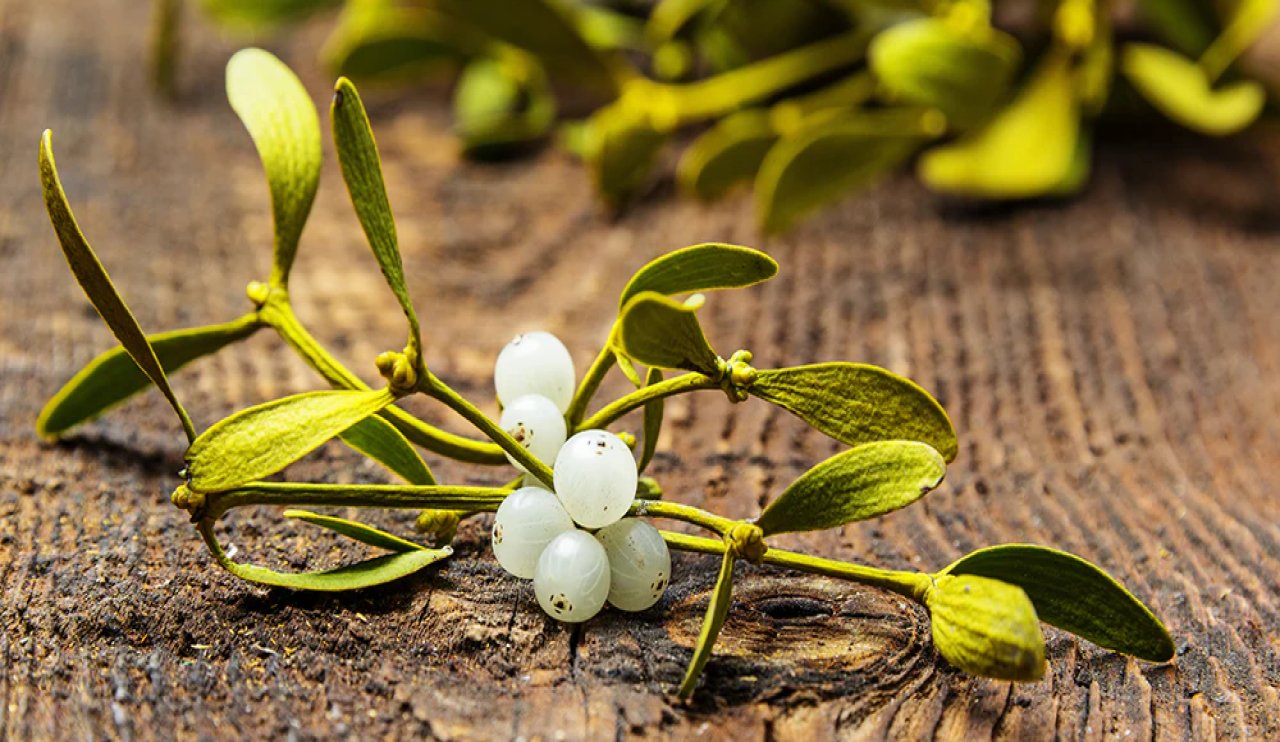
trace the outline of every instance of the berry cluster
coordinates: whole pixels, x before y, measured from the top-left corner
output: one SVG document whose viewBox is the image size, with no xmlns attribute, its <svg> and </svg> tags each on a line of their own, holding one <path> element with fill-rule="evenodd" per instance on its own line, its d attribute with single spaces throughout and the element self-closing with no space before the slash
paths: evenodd
<svg viewBox="0 0 1280 742">
<path fill-rule="evenodd" d="M 524 478 L 530 485 L 516 490 L 501 503 L 494 518 L 492 541 L 494 553 L 501 566 L 516 577 L 533 580 L 538 602 L 549 615 L 564 622 L 584 622 L 600 612 L 606 601 L 623 611 L 642 611 L 660 600 L 670 577 L 670 554 L 658 529 L 636 518 L 624 518 L 635 495 L 638 477 L 636 462 L 624 441 L 606 430 L 584 430 L 567 439 L 564 416 L 575 388 L 575 370 L 568 350 L 554 335 L 542 331 L 519 335 L 500 352 L 494 374 L 498 400 L 505 404 L 499 424 L 537 458 L 554 461 L 553 489 L 531 475 Z"/>
</svg>

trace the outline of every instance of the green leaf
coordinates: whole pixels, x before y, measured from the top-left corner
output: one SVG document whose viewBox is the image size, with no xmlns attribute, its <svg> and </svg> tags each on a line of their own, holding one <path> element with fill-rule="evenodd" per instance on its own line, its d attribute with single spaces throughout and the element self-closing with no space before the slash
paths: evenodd
<svg viewBox="0 0 1280 742">
<path fill-rule="evenodd" d="M 1009 35 L 984 25 L 973 28 L 960 28 L 956 24 L 937 18 L 927 17 L 908 20 L 892 26 L 878 34 L 872 41 L 868 50 L 868 61 L 872 70 L 892 96 L 905 102 L 936 107 L 947 117 L 948 122 L 963 127 L 976 123 L 986 116 L 1004 96 L 1020 63 L 1021 51 L 1017 41 Z"/>
<path fill-rule="evenodd" d="M 554 100 L 541 69 L 533 59 L 522 55 L 506 55 L 500 59 L 481 57 L 468 64 L 457 81 L 454 100 L 455 129 L 462 142 L 465 155 L 478 159 L 496 159 L 507 156 L 545 137 L 553 126 L 556 110 Z"/>
<path fill-rule="evenodd" d="M 779 137 L 768 110 L 749 109 L 728 115 L 696 139 L 684 152 L 677 167 L 677 182 L 684 191 L 703 200 L 719 199 L 738 184 L 749 182 L 754 178 L 767 154 Z"/>
<path fill-rule="evenodd" d="M 1019 586 L 1027 593 L 1042 621 L 1084 638 L 1102 647 L 1156 662 L 1170 661 L 1174 655 L 1174 644 L 1166 628 L 1146 606 L 1103 570 L 1080 557 L 1054 549 L 1028 544 L 1005 544 L 975 551 L 942 570 L 941 574 L 972 574 L 999 580 Z"/>
<path fill-rule="evenodd" d="M 1222 136 L 1237 132 L 1250 124 L 1260 115 L 1266 100 L 1266 92 L 1262 85 L 1253 81 L 1241 81 L 1213 90 L 1201 67 L 1191 60 L 1158 46 L 1130 42 L 1122 51 L 1120 68 L 1123 74 L 1140 94 L 1167 117 L 1184 126 L 1207 135 Z"/>
<path fill-rule="evenodd" d="M 341 0 L 201 0 L 201 5 L 205 14 L 216 23 L 239 33 L 264 33 L 285 25 L 300 22 L 312 14 L 339 5 Z"/>
<path fill-rule="evenodd" d="M 750 394 L 788 410 L 829 436 L 851 446 L 879 440 L 911 440 L 929 444 L 950 463 L 959 451 L 956 433 L 944 409 L 930 394 L 908 379 L 873 365 L 839 362 L 833 362 L 770 370 L 760 370 L 749 389 Z"/>
<path fill-rule="evenodd" d="M 425 7 L 406 5 L 395 0 L 348 0 L 336 25 L 324 44 L 320 54 L 325 66 L 335 74 L 349 76 L 363 83 L 370 81 L 393 83 L 412 81 L 429 72 L 451 70 L 459 61 L 484 49 L 486 40 L 477 33 Z"/>
<path fill-rule="evenodd" d="M 417 357 L 421 347 L 419 323 L 407 290 L 395 226 L 384 183 L 378 150 L 365 108 L 354 85 L 347 78 L 340 78 L 335 86 L 335 93 L 330 110 L 335 143 L 342 172 L 351 200 L 371 247 L 389 286 L 399 301 L 410 326 L 409 342 L 412 353 Z"/>
<path fill-rule="evenodd" d="M 735 558 L 732 549 L 726 549 L 723 557 L 720 571 L 708 605 L 701 631 L 690 662 L 678 692 L 679 699 L 685 700 L 691 696 L 706 664 L 710 657 L 714 644 L 725 621 L 732 601 L 732 586 Z"/>
<path fill-rule="evenodd" d="M 304 510 L 290 509 L 282 513 L 284 517 L 303 521 L 307 523 L 331 530 L 349 538 L 374 547 L 398 553 L 416 551 L 427 551 L 425 547 L 363 523 L 328 515 L 319 514 Z"/>
<path fill-rule="evenodd" d="M 643 387 L 644 383 L 630 358 L 615 353 L 615 360 L 620 370 L 629 381 L 637 388 Z"/>
<path fill-rule="evenodd" d="M 380 416 L 373 415 L 358 422 L 340 434 L 343 441 L 354 449 L 379 462 L 411 484 L 420 485 L 434 485 L 436 481 L 430 469 L 404 435 L 392 424 Z"/>
<path fill-rule="evenodd" d="M 36 422 L 37 433 L 46 438 L 53 438 L 119 404 L 150 386 L 151 381 L 123 348 L 116 347 L 99 355 L 77 373 L 47 402 Z M 187 364 L 251 335 L 262 326 L 253 313 L 230 322 L 148 335 L 147 340 L 166 374 L 172 374 Z"/>
<path fill-rule="evenodd" d="M 623 352 L 631 358 L 647 365 L 670 369 L 681 369 L 713 375 L 718 371 L 719 358 L 711 348 L 697 320 L 695 308 L 653 291 L 643 291 L 631 298 L 621 312 L 618 322 L 618 341 Z"/>
<path fill-rule="evenodd" d="M 993 199 L 1017 199 L 1041 196 L 1052 191 L 1066 178 L 1074 162 L 1080 125 L 1080 116 L 1075 77 L 1068 54 L 1052 49 L 1031 75 L 1030 79 L 1012 102 L 981 128 L 954 142 L 928 151 L 918 160 L 918 174 L 928 187 L 943 193 Z"/>
<path fill-rule="evenodd" d="M 274 474 L 365 418 L 388 406 L 395 398 L 389 390 L 328 390 L 294 395 L 249 408 L 224 419 L 208 429 L 193 442 L 186 453 L 190 489 L 200 492 L 219 492 Z"/>
<path fill-rule="evenodd" d="M 779 533 L 822 530 L 880 516 L 909 505 L 938 486 L 945 475 L 946 464 L 937 451 L 927 444 L 911 441 L 880 441 L 860 445 L 832 457 L 812 468 L 794 482 L 763 511 L 755 523 L 768 535 Z"/>
<path fill-rule="evenodd" d="M 1012 680 L 1037 680 L 1043 678 L 1045 661 L 1044 641 L 1035 609 L 1023 589 L 998 580 L 972 575 L 956 577 L 946 575 L 937 578 L 923 598 L 931 613 L 932 633 L 935 646 L 947 661 L 963 671 L 985 677 Z"/>
<path fill-rule="evenodd" d="M 868 186 L 903 163 L 932 136 L 940 134 L 945 125 L 934 111 L 887 110 L 871 112 L 854 112 L 801 131 L 778 141 L 765 157 L 755 180 L 757 214 L 763 229 L 773 232 L 784 230 L 815 209 L 854 190 Z"/>
<path fill-rule="evenodd" d="M 667 135 L 653 128 L 647 112 L 619 102 L 597 110 L 588 121 L 584 142 L 584 158 L 592 174 L 597 191 L 610 208 L 619 208 L 639 192 L 648 181 L 659 152 L 667 139 Z"/>
<path fill-rule="evenodd" d="M 67 262 L 81 287 L 101 317 L 136 364 L 162 392 L 178 416 L 189 441 L 195 439 L 195 430 L 191 420 L 171 389 L 162 366 L 138 323 L 112 283 L 108 274 L 84 236 L 71 209 L 57 171 L 52 146 L 50 130 L 45 130 L 41 138 L 39 152 L 39 170 L 47 211 Z"/>
<path fill-rule="evenodd" d="M 273 267 L 270 281 L 274 285 L 285 286 L 297 251 L 299 239 L 310 212 L 318 185 L 322 159 L 321 135 L 315 105 L 301 82 L 288 66 L 269 52 L 255 48 L 246 48 L 232 56 L 226 66 L 226 92 L 231 106 L 245 126 L 253 140 L 266 174 L 272 205 L 274 225 Z"/>
<path fill-rule="evenodd" d="M 634 297 L 643 292 L 650 291 L 668 295 L 747 287 L 766 281 L 778 273 L 778 264 L 765 253 L 750 248 L 720 243 L 703 243 L 669 252 L 649 262 L 635 273 L 621 293 L 619 304 L 621 310 Z"/>
<path fill-rule="evenodd" d="M 622 77 L 622 64 L 617 58 L 594 49 L 585 39 L 577 27 L 569 6 L 557 0 L 524 0 L 515 4 L 505 0 L 438 0 L 436 5 L 440 12 L 471 25 L 490 36 L 524 50 L 538 58 L 556 78 L 564 78 L 602 92 L 616 93 L 618 79 Z"/>
<path fill-rule="evenodd" d="M 643 472 L 652 460 L 655 453 L 662 424 L 664 409 L 663 399 L 659 398 L 645 404 L 643 410 L 643 446 L 638 465 L 638 471 Z M 645 382 L 646 387 L 662 381 L 663 374 L 660 368 L 649 368 Z"/>
</svg>

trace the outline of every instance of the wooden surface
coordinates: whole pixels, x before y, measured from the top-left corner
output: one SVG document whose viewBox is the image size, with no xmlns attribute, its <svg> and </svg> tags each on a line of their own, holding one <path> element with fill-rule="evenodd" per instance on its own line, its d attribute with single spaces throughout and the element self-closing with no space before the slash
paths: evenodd
<svg viewBox="0 0 1280 742">
<path fill-rule="evenodd" d="M 746 196 L 709 208 L 675 200 L 668 185 L 616 222 L 601 216 L 581 168 L 555 151 L 501 168 L 457 164 L 438 90 L 371 105 L 433 369 L 472 396 L 487 400 L 492 357 L 515 331 L 542 326 L 565 338 L 583 369 L 607 330 L 618 289 L 635 268 L 664 250 L 711 239 L 757 245 L 778 257 L 783 273 L 763 288 L 712 297 L 703 319 L 720 351 L 752 348 L 761 367 L 840 358 L 878 363 L 911 376 L 942 398 L 961 432 L 961 452 L 943 488 L 918 505 L 878 521 L 778 543 L 895 568 L 937 569 L 972 548 L 1010 540 L 1051 544 L 1093 559 L 1126 583 L 1170 625 L 1179 654 L 1168 667 L 1136 662 L 1048 629 L 1050 671 L 1044 682 L 1020 685 L 965 677 L 936 658 L 923 611 L 873 589 L 749 568 L 695 705 L 672 704 L 717 564 L 709 557 L 680 557 L 671 591 L 656 610 L 638 617 L 608 613 L 577 630 L 555 624 L 538 610 L 529 586 L 502 575 L 489 554 L 484 520 L 465 526 L 447 567 L 345 598 L 259 589 L 219 571 L 168 497 L 183 447 L 179 429 L 157 394 L 127 405 L 58 446 L 37 442 L 31 429 L 41 403 L 82 364 L 112 344 L 58 255 L 37 189 L 37 135 L 51 126 L 65 184 L 83 226 L 148 330 L 227 320 L 244 311 L 243 284 L 268 273 L 270 230 L 265 186 L 250 141 L 225 103 L 221 67 L 235 46 L 190 20 L 182 99 L 171 107 L 149 96 L 141 63 L 147 3 L 0 0 L 0 738 L 311 736 L 828 738 L 1280 738 L 1280 498 L 1280 325 L 1280 133 L 1271 127 L 1216 145 L 1168 133 L 1105 143 L 1094 187 L 1074 203 L 972 214 L 944 208 L 906 176 L 846 203 L 782 239 L 759 238 Z M 766 405 L 707 395 L 673 401 L 655 472 L 672 496 L 742 518 L 838 445 Z M 298 312 L 319 337 L 368 378 L 374 355 L 402 341 L 402 321 L 362 241 L 330 155 L 293 279 Z M 266 398 L 321 386 L 317 377 L 265 332 L 177 377 L 175 386 L 199 425 Z M 224 539 L 258 560 L 297 569 L 352 558 L 352 551 L 261 511 L 232 519 Z M 382 478 L 382 473 L 334 445 L 292 470 L 291 478 L 332 481 Z M 330 88 L 313 64 L 314 33 L 279 50 L 323 103 Z M 431 461 L 448 481 L 497 482 L 507 473 Z M 430 418 L 466 430 L 431 406 L 416 407 Z M 378 523 L 407 529 L 410 514 L 378 518 Z"/>
</svg>

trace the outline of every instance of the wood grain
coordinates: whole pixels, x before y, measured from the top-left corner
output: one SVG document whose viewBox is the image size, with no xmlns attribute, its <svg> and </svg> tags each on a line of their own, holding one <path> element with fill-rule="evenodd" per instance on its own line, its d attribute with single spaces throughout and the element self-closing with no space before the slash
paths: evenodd
<svg viewBox="0 0 1280 742">
<path fill-rule="evenodd" d="M 778 544 L 898 568 L 937 569 L 973 547 L 1028 540 L 1072 550 L 1111 570 L 1167 621 L 1179 649 L 1174 664 L 1152 667 L 1048 630 L 1050 671 L 1044 682 L 1019 685 L 965 677 L 936 658 L 923 612 L 879 591 L 749 567 L 695 705 L 672 703 L 717 564 L 710 557 L 679 557 L 672 589 L 655 610 L 638 617 L 608 613 L 580 629 L 559 626 L 539 612 L 529 586 L 505 577 L 487 554 L 485 522 L 466 524 L 448 566 L 384 588 L 340 598 L 257 589 L 218 570 L 168 496 L 183 446 L 180 432 L 158 394 L 131 403 L 57 446 L 36 441 L 32 425 L 42 401 L 111 340 L 71 280 L 42 209 L 35 167 L 38 134 L 52 126 L 66 189 L 87 234 L 146 329 L 157 330 L 230 319 L 245 309 L 243 284 L 268 273 L 271 236 L 267 192 L 249 139 L 223 99 L 222 66 L 235 47 L 189 17 L 181 99 L 169 106 L 149 95 L 142 65 L 147 3 L 0 0 L 0 555 L 0 738 L 451 737 L 977 738 L 1170 739 L 1280 738 L 1280 505 L 1273 472 L 1280 463 L 1280 179 L 1280 130 L 1268 124 L 1232 142 L 1209 143 L 1161 129 L 1104 140 L 1092 189 L 1072 203 L 974 212 L 939 203 L 904 175 L 778 239 L 760 239 L 743 195 L 710 208 L 676 200 L 666 184 L 618 220 L 601 214 L 582 168 L 553 150 L 501 168 L 458 164 L 440 89 L 370 101 L 431 367 L 474 398 L 488 398 L 492 357 L 514 332 L 540 326 L 562 336 L 583 369 L 607 330 L 617 293 L 633 270 L 664 250 L 713 239 L 767 248 L 784 266 L 779 278 L 756 289 L 711 297 L 703 321 L 720 352 L 750 347 L 762 367 L 840 358 L 883 364 L 937 392 L 959 427 L 962 448 L 943 488 L 912 508 L 837 532 L 777 538 Z M 790 480 L 839 446 L 765 404 L 732 405 L 715 393 L 672 401 L 654 472 L 672 495 L 731 516 L 751 516 Z M 403 341 L 402 319 L 360 236 L 327 142 L 326 171 L 292 282 L 299 315 L 352 367 L 370 378 L 374 355 Z M 200 426 L 253 402 L 320 386 L 317 377 L 265 333 L 176 377 L 175 388 Z M 290 569 L 351 558 L 346 548 L 264 511 L 232 519 L 223 535 L 242 552 Z M 291 478 L 324 481 L 378 480 L 383 474 L 335 446 L 292 469 Z M 313 28 L 279 50 L 323 103 L 330 87 L 313 63 Z M 498 482 L 504 473 L 431 460 L 448 481 Z M 463 431 L 436 407 L 422 406 L 425 417 Z M 411 516 L 389 514 L 377 522 L 404 530 Z"/>
</svg>

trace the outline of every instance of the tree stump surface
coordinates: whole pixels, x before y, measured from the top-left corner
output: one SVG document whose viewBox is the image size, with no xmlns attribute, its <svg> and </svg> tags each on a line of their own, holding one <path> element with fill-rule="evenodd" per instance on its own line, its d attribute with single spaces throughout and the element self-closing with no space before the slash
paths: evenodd
<svg viewBox="0 0 1280 742">
<path fill-rule="evenodd" d="M 490 557 L 486 517 L 465 524 L 448 563 L 392 585 L 339 597 L 254 587 L 219 570 L 169 495 L 185 445 L 159 394 L 144 395 L 55 445 L 37 441 L 32 426 L 42 404 L 73 372 L 114 342 L 70 277 L 44 213 L 35 166 L 38 134 L 50 126 L 72 207 L 145 328 L 155 331 L 227 320 L 247 311 L 243 285 L 268 274 L 271 236 L 266 188 L 251 142 L 225 102 L 222 67 L 235 45 L 189 14 L 179 100 L 166 104 L 150 94 L 143 60 L 149 3 L 0 0 L 0 603 L 0 738 L 514 737 L 905 738 L 1280 738 L 1280 503 L 1274 482 L 1280 459 L 1280 260 L 1280 130 L 1265 125 L 1236 140 L 1214 143 L 1166 132 L 1103 143 L 1092 188 L 1073 202 L 977 212 L 942 205 L 905 174 L 777 239 L 757 235 L 747 194 L 708 207 L 677 199 L 667 183 L 617 220 L 600 212 L 584 169 L 554 149 L 498 168 L 458 163 L 441 89 L 369 98 L 432 369 L 474 399 L 491 400 L 491 359 L 516 331 L 543 327 L 561 336 L 583 370 L 608 331 L 619 290 L 635 268 L 668 249 L 711 240 L 757 245 L 781 261 L 782 274 L 760 288 L 711 296 L 702 318 L 719 352 L 751 348 L 760 367 L 842 359 L 876 363 L 912 377 L 943 400 L 960 433 L 961 451 L 942 488 L 903 512 L 830 532 L 775 539 L 777 545 L 894 568 L 938 569 L 972 548 L 1016 540 L 1076 551 L 1116 575 L 1168 623 L 1179 653 L 1168 666 L 1135 661 L 1047 628 L 1049 671 L 1043 683 L 1017 684 L 967 677 L 935 655 L 924 611 L 878 590 L 764 568 L 745 568 L 720 642 L 692 705 L 673 702 L 718 565 L 712 557 L 679 556 L 668 597 L 641 617 L 608 612 L 579 629 L 556 624 L 538 610 L 530 585 L 505 576 Z M 800 473 L 841 447 L 775 408 L 704 394 L 671 400 L 654 472 L 671 497 L 731 516 L 749 517 Z M 299 316 L 349 366 L 374 379 L 373 356 L 403 343 L 403 320 L 368 253 L 326 140 L 326 170 L 291 283 Z M 323 385 L 277 338 L 265 332 L 175 376 L 175 388 L 200 426 L 253 403 Z M 356 559 L 358 551 L 265 509 L 229 517 L 223 537 L 246 558 L 294 570 Z M 296 481 L 385 481 L 381 471 L 334 444 L 289 470 Z M 331 88 L 313 60 L 317 28 L 271 48 L 296 67 L 323 107 Z M 443 481 L 495 483 L 509 473 L 430 459 Z M 413 403 L 416 412 L 462 433 L 467 428 L 436 406 Z M 407 531 L 413 514 L 387 513 L 374 522 Z M 615 375 L 603 394 L 626 390 Z"/>
</svg>

